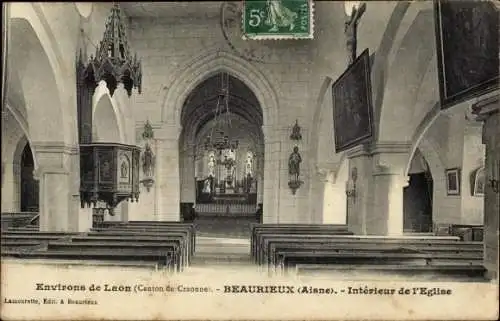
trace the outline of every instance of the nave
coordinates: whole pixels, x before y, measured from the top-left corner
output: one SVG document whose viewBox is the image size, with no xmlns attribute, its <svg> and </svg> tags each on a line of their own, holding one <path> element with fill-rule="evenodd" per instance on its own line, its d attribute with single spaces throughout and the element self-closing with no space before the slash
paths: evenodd
<svg viewBox="0 0 500 321">
<path fill-rule="evenodd" d="M 500 144 L 500 118 L 498 76 L 498 1 L 383 1 L 373 2 L 284 0 L 268 1 L 129 3 L 9 3 L 4 28 L 8 45 L 3 52 L 2 85 L 2 150 L 1 263 L 8 282 L 2 282 L 2 295 L 23 296 L 39 282 L 55 283 L 100 281 L 135 284 L 154 278 L 160 284 L 174 279 L 187 287 L 211 285 L 214 290 L 240 284 L 326 284 L 332 281 L 347 281 L 351 287 L 400 281 L 434 288 L 449 281 L 456 294 L 435 299 L 412 297 L 377 300 L 316 297 L 294 301 L 287 297 L 253 297 L 258 303 L 246 304 L 250 296 L 219 296 L 218 312 L 227 314 L 212 319 L 238 319 L 235 310 L 245 310 L 247 319 L 269 318 L 261 307 L 268 304 L 285 319 L 311 319 L 311 315 L 292 315 L 293 308 L 326 313 L 321 319 L 344 318 L 349 312 L 380 313 L 390 309 L 432 317 L 474 319 L 490 310 L 476 302 L 497 299 L 491 292 L 498 289 L 498 243 Z M 186 318 L 180 312 L 199 312 L 210 303 L 208 297 L 149 296 L 100 299 L 99 319 L 114 309 L 136 319 Z M 246 9 L 249 16 L 271 4 L 277 11 L 309 19 L 311 31 L 299 40 L 284 27 L 276 28 L 288 37 L 263 41 L 251 38 L 239 25 Z M 9 305 L 12 315 L 26 312 L 29 307 Z M 50 312 L 42 307 L 32 314 L 39 319 Z M 440 39 L 442 30 L 453 39 Z M 427 308 L 433 301 L 436 312 Z"/>
</svg>

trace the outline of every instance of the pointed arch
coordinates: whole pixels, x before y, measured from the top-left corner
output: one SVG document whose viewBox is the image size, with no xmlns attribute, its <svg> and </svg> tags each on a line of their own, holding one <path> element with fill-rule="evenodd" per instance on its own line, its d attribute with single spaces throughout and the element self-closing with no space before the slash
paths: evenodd
<svg viewBox="0 0 500 321">
<path fill-rule="evenodd" d="M 173 77 L 174 81 L 169 88 L 162 106 L 162 122 L 175 124 L 180 126 L 181 122 L 181 112 L 185 101 L 191 91 L 204 80 L 220 72 L 226 72 L 242 81 L 256 95 L 263 112 L 263 127 L 271 126 L 277 124 L 278 114 L 278 100 L 272 85 L 262 73 L 252 64 L 236 56 L 225 52 L 215 51 L 197 57 L 186 63 L 187 67 L 181 70 Z"/>
<path fill-rule="evenodd" d="M 24 67 L 18 69 L 20 79 L 28 113 L 27 119 L 29 124 L 31 137 L 36 137 L 37 141 L 56 142 L 71 144 L 77 142 L 76 117 L 72 117 L 76 112 L 69 108 L 65 108 L 70 102 L 65 95 L 70 94 L 66 88 L 68 82 L 61 53 L 55 38 L 43 13 L 37 4 L 25 3 L 12 3 L 11 8 L 11 17 L 10 21 L 12 34 L 9 57 L 9 63 Z M 61 126 L 45 126 L 49 124 L 61 124 Z"/>
</svg>

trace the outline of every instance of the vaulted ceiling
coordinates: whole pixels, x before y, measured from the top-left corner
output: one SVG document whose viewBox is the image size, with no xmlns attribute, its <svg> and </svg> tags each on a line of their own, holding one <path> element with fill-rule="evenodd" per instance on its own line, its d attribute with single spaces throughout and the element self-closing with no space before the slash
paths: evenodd
<svg viewBox="0 0 500 321">
<path fill-rule="evenodd" d="M 191 93 L 186 100 L 181 115 L 181 122 L 184 129 L 193 130 L 197 133 L 206 124 L 215 117 L 215 112 L 222 85 L 222 81 L 221 74 L 216 74 L 199 84 Z M 260 127 L 263 123 L 263 119 L 262 110 L 256 97 L 252 91 L 241 81 L 234 77 L 229 75 L 228 79 L 229 99 L 229 111 L 241 117 L 245 120 Z"/>
</svg>

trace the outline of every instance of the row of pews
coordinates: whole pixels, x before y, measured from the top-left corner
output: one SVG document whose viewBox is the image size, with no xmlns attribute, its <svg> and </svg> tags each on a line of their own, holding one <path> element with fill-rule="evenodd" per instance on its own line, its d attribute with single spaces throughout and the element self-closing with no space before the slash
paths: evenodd
<svg viewBox="0 0 500 321">
<path fill-rule="evenodd" d="M 251 256 L 255 263 L 267 269 L 271 272 L 288 273 L 302 273 L 318 271 L 326 272 L 344 271 L 348 270 L 371 271 L 375 273 L 392 272 L 390 273 L 439 275 L 455 277 L 482 277 L 486 271 L 482 264 L 483 258 L 483 242 L 465 242 L 454 236 L 379 236 L 355 235 L 347 230 L 346 225 L 253 224 L 251 228 Z"/>
<path fill-rule="evenodd" d="M 11 227 L 19 227 L 28 225 L 33 223 L 38 217 L 38 212 L 3 212 L 0 214 L 1 224 L 1 230 L 7 229 Z"/>
<path fill-rule="evenodd" d="M 76 264 L 90 264 L 145 267 L 155 269 L 162 269 L 179 272 L 189 265 L 195 250 L 195 230 L 193 225 L 179 222 L 166 222 L 133 221 L 129 222 L 121 222 L 107 223 L 101 228 L 93 228 L 88 233 L 44 232 L 39 231 L 37 226 L 13 227 L 3 230 L 1 234 L 1 258 L 35 259 L 56 260 Z"/>
</svg>

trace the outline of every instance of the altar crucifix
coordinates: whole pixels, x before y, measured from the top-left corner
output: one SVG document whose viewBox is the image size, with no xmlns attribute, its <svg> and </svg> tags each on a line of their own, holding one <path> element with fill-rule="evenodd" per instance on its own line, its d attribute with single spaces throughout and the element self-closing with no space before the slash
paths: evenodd
<svg viewBox="0 0 500 321">
<path fill-rule="evenodd" d="M 366 3 L 359 4 L 361 3 L 357 1 L 346 1 L 345 4 L 346 20 L 345 24 L 346 46 L 348 54 L 348 65 L 351 65 L 357 57 L 357 26 L 362 16 L 366 9 Z"/>
</svg>

